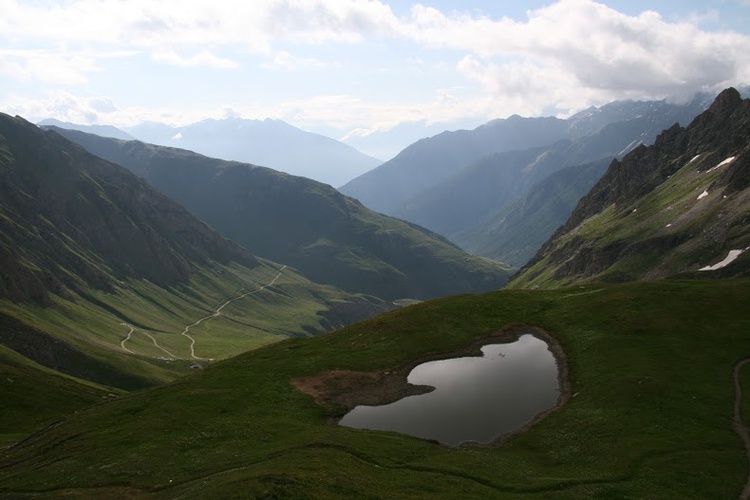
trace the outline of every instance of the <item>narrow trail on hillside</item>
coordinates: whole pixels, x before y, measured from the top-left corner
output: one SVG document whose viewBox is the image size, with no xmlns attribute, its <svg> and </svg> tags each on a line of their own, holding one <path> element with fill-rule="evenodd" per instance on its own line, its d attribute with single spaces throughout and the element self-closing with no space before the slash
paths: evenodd
<svg viewBox="0 0 750 500">
<path fill-rule="evenodd" d="M 200 358 L 195 355 L 195 339 L 187 333 L 192 327 L 196 326 L 205 321 L 217 317 L 221 314 L 221 310 L 229 304 L 252 294 L 257 293 L 274 284 L 281 275 L 283 271 L 287 266 L 283 265 L 279 270 L 275 277 L 268 283 L 260 287 L 230 299 L 226 301 L 215 310 L 212 314 L 208 315 L 185 327 L 185 328 L 180 334 L 190 340 L 190 348 L 191 358 L 198 360 L 205 359 L 207 358 Z"/>
<path fill-rule="evenodd" d="M 742 404 L 742 392 L 740 380 L 740 371 L 745 364 L 750 363 L 750 357 L 738 362 L 734 367 L 733 372 L 733 376 L 735 392 L 733 426 L 734 430 L 738 433 L 743 440 L 749 465 L 748 476 L 746 483 L 742 492 L 739 496 L 740 500 L 750 500 L 750 434 L 742 419 L 742 413 L 741 408 Z"/>
<path fill-rule="evenodd" d="M 126 342 L 130 340 L 131 336 L 134 331 L 134 327 L 132 325 L 122 322 L 124 323 L 119 323 L 123 326 L 127 326 L 130 330 L 127 334 L 126 339 L 122 340 L 120 344 L 123 350 L 131 354 L 135 354 L 132 350 L 128 349 L 125 345 Z"/>
<path fill-rule="evenodd" d="M 152 341 L 155 347 L 156 347 L 167 354 L 170 358 L 174 359 L 178 358 L 176 356 L 166 349 L 160 346 L 154 337 L 145 331 L 142 331 L 143 334 L 149 337 Z"/>
<path fill-rule="evenodd" d="M 125 343 L 129 341 L 135 332 L 135 328 L 131 325 L 124 322 L 120 324 L 129 328 L 126 338 L 122 340 L 120 344 L 122 349 L 128 353 L 133 354 L 137 354 L 125 346 Z M 156 339 L 146 331 L 142 330 L 141 333 L 142 333 L 151 339 L 155 347 L 166 353 L 170 358 L 175 359 L 178 357 L 160 345 L 158 343 Z"/>
</svg>

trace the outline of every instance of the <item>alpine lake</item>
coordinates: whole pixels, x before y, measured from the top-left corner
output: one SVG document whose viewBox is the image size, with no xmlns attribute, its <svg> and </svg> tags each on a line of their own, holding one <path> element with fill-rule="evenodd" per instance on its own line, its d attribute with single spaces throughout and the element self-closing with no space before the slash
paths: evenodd
<svg viewBox="0 0 750 500">
<path fill-rule="evenodd" d="M 481 348 L 482 356 L 456 358 L 425 362 L 415 367 L 409 374 L 407 380 L 411 384 L 433 386 L 434 390 L 424 394 L 406 397 L 390 404 L 379 406 L 357 406 L 340 420 L 339 424 L 347 427 L 376 430 L 393 431 L 454 446 L 471 443 L 478 444 L 489 444 L 529 423 L 535 416 L 554 407 L 560 399 L 561 387 L 558 367 L 555 358 L 546 342 L 530 334 L 524 334 L 512 343 L 488 344 Z"/>
</svg>

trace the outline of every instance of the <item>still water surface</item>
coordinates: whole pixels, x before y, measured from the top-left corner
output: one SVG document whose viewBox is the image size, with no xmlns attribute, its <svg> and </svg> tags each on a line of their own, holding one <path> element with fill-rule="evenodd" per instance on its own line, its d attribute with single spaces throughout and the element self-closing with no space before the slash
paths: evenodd
<svg viewBox="0 0 750 500">
<path fill-rule="evenodd" d="M 415 367 L 408 376 L 409 383 L 434 386 L 435 390 L 429 393 L 405 398 L 388 405 L 378 406 L 358 406 L 342 418 L 340 425 L 357 428 L 394 431 L 455 446 L 465 441 L 488 443 L 523 426 L 537 414 L 554 406 L 560 394 L 558 371 L 555 359 L 545 342 L 531 335 L 524 335 L 512 343 L 486 345 L 482 347 L 483 357 L 465 357 L 428 362 Z"/>
</svg>

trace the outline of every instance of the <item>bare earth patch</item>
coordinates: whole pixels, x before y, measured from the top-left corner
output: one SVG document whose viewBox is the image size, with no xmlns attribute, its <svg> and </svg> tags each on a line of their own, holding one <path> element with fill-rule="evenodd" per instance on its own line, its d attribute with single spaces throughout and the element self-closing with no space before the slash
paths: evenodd
<svg viewBox="0 0 750 500">
<path fill-rule="evenodd" d="M 478 337 L 465 347 L 449 352 L 428 354 L 391 369 L 378 372 L 362 372 L 343 370 L 333 370 L 313 376 L 292 379 L 292 384 L 300 391 L 310 396 L 330 413 L 329 423 L 337 423 L 341 417 L 359 405 L 378 406 L 392 403 L 407 396 L 431 392 L 435 388 L 427 385 L 414 385 L 407 382 L 408 375 L 414 367 L 425 362 L 459 357 L 482 356 L 481 348 L 486 344 L 508 343 L 516 341 L 523 334 L 530 334 L 546 342 L 554 356 L 559 370 L 561 393 L 556 405 L 548 410 L 538 414 L 524 426 L 513 433 L 502 436 L 490 445 L 496 446 L 502 444 L 513 434 L 523 432 L 555 410 L 568 402 L 572 392 L 568 374 L 567 359 L 562 348 L 555 338 L 542 329 L 528 325 L 510 324 L 496 332 Z"/>
</svg>

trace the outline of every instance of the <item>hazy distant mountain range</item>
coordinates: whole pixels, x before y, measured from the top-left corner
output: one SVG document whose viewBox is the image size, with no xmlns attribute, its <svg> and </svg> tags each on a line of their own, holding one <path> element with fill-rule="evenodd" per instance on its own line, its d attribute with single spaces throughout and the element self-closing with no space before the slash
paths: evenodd
<svg viewBox="0 0 750 500">
<path fill-rule="evenodd" d="M 54 126 L 68 129 L 77 130 L 105 137 L 110 137 L 125 140 L 135 140 L 135 137 L 116 127 L 109 125 L 83 125 L 66 122 L 54 119 L 45 119 L 37 124 L 41 126 Z"/>
<path fill-rule="evenodd" d="M 471 119 L 458 119 L 445 122 L 428 123 L 426 120 L 403 122 L 387 130 L 370 132 L 359 130 L 350 132 L 343 137 L 341 141 L 369 155 L 385 160 L 389 160 L 393 158 L 404 149 L 421 139 L 434 136 L 448 130 L 472 129 L 481 124 L 483 120 Z"/>
<path fill-rule="evenodd" d="M 381 160 L 363 154 L 352 147 L 334 139 L 302 130 L 279 120 L 252 120 L 236 118 L 229 118 L 221 120 L 209 119 L 185 126 L 175 127 L 157 123 L 145 123 L 125 129 L 127 133 L 144 142 L 190 150 L 212 157 L 264 166 L 295 175 L 306 177 L 337 187 L 381 164 Z"/>
<path fill-rule="evenodd" d="M 155 122 L 145 122 L 138 125 L 121 129 L 106 125 L 79 125 L 50 119 L 39 122 L 41 126 L 49 125 L 124 140 L 138 140 L 148 143 L 190 150 L 215 158 L 239 161 L 268 167 L 284 172 L 313 179 L 337 187 L 381 164 L 381 160 L 361 153 L 353 147 L 326 136 L 304 131 L 278 119 L 252 120 L 236 118 L 228 118 L 221 120 L 209 119 L 185 126 L 177 127 Z"/>
<path fill-rule="evenodd" d="M 641 144 L 650 144 L 659 132 L 677 122 L 687 124 L 711 102 L 707 96 L 699 96 L 688 104 L 678 105 L 660 101 L 622 101 L 582 111 L 565 120 L 554 118 L 523 118 L 516 116 L 490 122 L 475 129 L 443 133 L 411 145 L 391 160 L 342 186 L 341 191 L 360 200 L 370 208 L 414 222 L 440 233 L 474 253 L 522 266 L 558 226 L 563 223 L 577 201 L 603 172 L 603 167 L 566 170 L 570 176 L 555 176 L 559 189 L 535 188 L 536 184 L 557 171 L 599 160 L 608 161 L 624 154 Z M 508 229 L 510 203 L 524 207 L 521 213 L 537 223 L 530 225 L 519 219 L 516 225 L 524 234 L 500 234 Z M 541 198 L 533 193 L 543 189 L 550 197 Z M 509 241 L 517 241 L 519 246 L 511 245 Z M 532 201 L 543 205 L 529 206 Z"/>
</svg>

